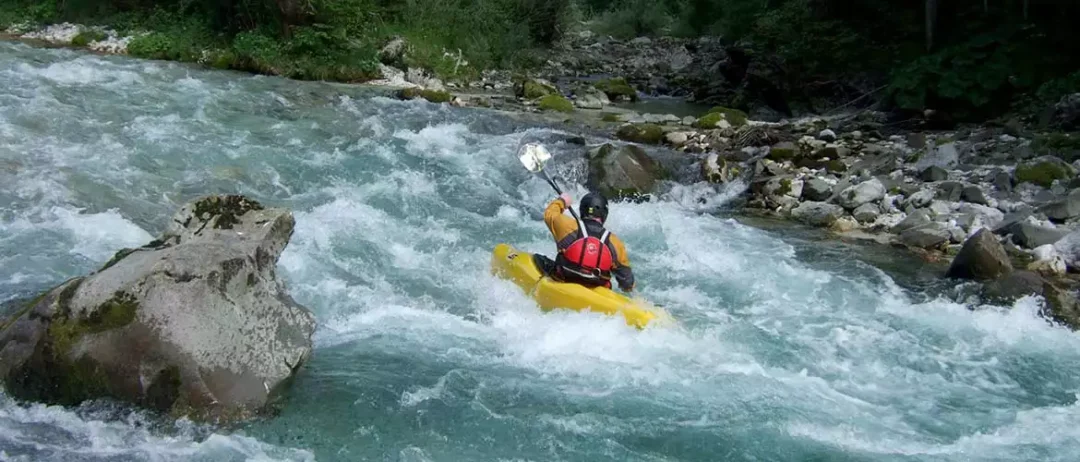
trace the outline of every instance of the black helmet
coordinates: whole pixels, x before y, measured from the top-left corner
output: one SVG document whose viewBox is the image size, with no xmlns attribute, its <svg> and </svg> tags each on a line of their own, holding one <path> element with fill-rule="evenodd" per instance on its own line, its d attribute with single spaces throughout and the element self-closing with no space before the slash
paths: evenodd
<svg viewBox="0 0 1080 462">
<path fill-rule="evenodd" d="M 598 218 L 601 222 L 605 222 L 608 214 L 608 210 L 607 199 L 599 193 L 594 192 L 590 192 L 583 197 L 579 203 L 578 212 L 582 219 L 589 218 Z"/>
</svg>

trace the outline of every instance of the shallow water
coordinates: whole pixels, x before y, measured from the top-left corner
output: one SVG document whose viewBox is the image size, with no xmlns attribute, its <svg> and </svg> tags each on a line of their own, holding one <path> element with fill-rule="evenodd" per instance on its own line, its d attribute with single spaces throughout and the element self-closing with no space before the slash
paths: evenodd
<svg viewBox="0 0 1080 462">
<path fill-rule="evenodd" d="M 654 203 L 613 205 L 610 227 L 627 242 L 643 295 L 667 307 L 682 326 L 635 331 L 617 318 L 566 312 L 542 313 L 513 286 L 487 276 L 489 252 L 500 241 L 531 251 L 551 252 L 553 248 L 539 215 L 552 194 L 545 183 L 522 172 L 512 152 L 523 137 L 559 138 L 492 113 L 385 99 L 355 88 L 199 70 L 184 66 L 0 43 L 0 195 L 0 302 L 22 297 L 97 268 L 121 247 L 142 245 L 163 229 L 166 220 L 183 203 L 205 193 L 242 193 L 296 211 L 297 229 L 278 266 L 295 299 L 314 310 L 319 322 L 313 359 L 296 382 L 281 416 L 228 433 L 93 403 L 79 409 L 17 404 L 0 393 L 0 460 L 792 460 L 869 461 L 1080 460 L 1080 337 L 1037 318 L 1038 299 L 973 312 L 961 305 L 906 289 L 887 273 L 812 239 L 749 227 L 719 213 L 734 191 L 715 192 L 707 186 L 675 187 Z M 552 144 L 564 180 L 580 179 L 579 146 Z"/>
</svg>

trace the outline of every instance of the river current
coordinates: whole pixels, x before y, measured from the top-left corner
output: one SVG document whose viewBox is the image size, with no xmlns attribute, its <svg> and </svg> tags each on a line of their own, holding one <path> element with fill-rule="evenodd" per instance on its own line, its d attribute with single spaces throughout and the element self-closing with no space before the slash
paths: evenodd
<svg viewBox="0 0 1080 462">
<path fill-rule="evenodd" d="M 544 314 L 512 285 L 488 275 L 490 250 L 499 242 L 550 255 L 554 248 L 540 214 L 554 192 L 519 166 L 513 152 L 525 136 L 548 141 L 561 178 L 577 199 L 584 193 L 579 162 L 583 147 L 565 143 L 560 133 L 493 112 L 394 100 L 362 88 L 197 69 L 188 66 L 0 43 L 0 302 L 22 298 L 98 268 L 119 248 L 143 245 L 157 235 L 182 203 L 208 193 L 240 193 L 294 211 L 298 226 L 278 268 L 295 299 L 312 310 L 319 321 L 312 360 L 297 379 L 281 415 L 230 432 L 162 418 L 103 402 L 70 408 L 16 402 L 0 392 L 0 461 L 176 460 L 621 461 L 1080 461 L 1080 336 L 1037 318 L 1039 299 L 977 310 L 917 290 L 849 254 L 822 251 L 819 243 L 747 226 L 724 214 L 725 205 L 736 192 L 703 185 L 669 187 L 651 203 L 613 205 L 609 226 L 626 242 L 643 296 L 666 307 L 680 325 L 636 331 L 615 317 L 559 311 Z"/>
</svg>

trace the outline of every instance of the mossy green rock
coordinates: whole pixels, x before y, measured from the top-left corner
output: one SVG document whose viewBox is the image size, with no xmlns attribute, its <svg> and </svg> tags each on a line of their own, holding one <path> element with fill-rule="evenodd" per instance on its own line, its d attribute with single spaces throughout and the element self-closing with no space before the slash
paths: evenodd
<svg viewBox="0 0 1080 462">
<path fill-rule="evenodd" d="M 568 113 L 574 111 L 574 105 L 570 100 L 560 95 L 547 95 L 540 99 L 538 106 L 541 110 L 564 112 Z"/>
<path fill-rule="evenodd" d="M 661 126 L 654 124 L 630 124 L 620 127 L 615 135 L 620 139 L 637 143 L 648 144 L 658 144 L 662 141 L 664 133 Z"/>
<path fill-rule="evenodd" d="M 799 155 L 800 151 L 798 147 L 793 142 L 780 142 L 770 147 L 770 150 L 767 158 L 777 161 L 793 160 Z"/>
<path fill-rule="evenodd" d="M 636 90 L 623 78 L 613 78 L 595 82 L 594 87 L 602 91 L 613 101 L 637 101 L 638 98 Z"/>
<path fill-rule="evenodd" d="M 452 99 L 452 95 L 448 92 L 429 89 L 423 89 L 413 87 L 415 88 L 406 88 L 399 91 L 398 94 L 399 99 L 410 100 L 421 98 L 436 104 L 450 102 Z"/>
<path fill-rule="evenodd" d="M 104 40 L 108 36 L 102 32 L 89 30 L 81 32 L 73 38 L 71 44 L 78 47 L 84 47 L 94 42 Z"/>
<path fill-rule="evenodd" d="M 1072 174 L 1071 168 L 1066 164 L 1058 159 L 1044 159 L 1018 165 L 1014 173 L 1017 183 L 1033 183 L 1049 189 L 1055 180 L 1059 180 L 1068 179 Z"/>
<path fill-rule="evenodd" d="M 712 114 L 720 114 L 734 127 L 742 126 L 747 124 L 748 118 L 747 114 L 740 110 L 717 106 L 710 109 L 707 115 Z"/>
<path fill-rule="evenodd" d="M 107 397 L 175 415 L 225 423 L 274 411 L 286 386 L 311 353 L 314 316 L 291 299 L 275 276 L 276 262 L 292 234 L 295 222 L 288 210 L 267 208 L 242 196 L 210 196 L 185 205 L 171 220 L 163 236 L 141 248 L 121 250 L 100 270 L 88 276 L 72 279 L 39 296 L 0 325 L 0 380 L 9 394 L 18 399 L 75 406 L 86 400 Z"/>
<path fill-rule="evenodd" d="M 721 120 L 726 120 L 722 114 L 716 113 L 709 113 L 697 119 L 693 125 L 695 128 L 706 129 L 710 129 L 717 128 Z"/>
<path fill-rule="evenodd" d="M 551 83 L 541 79 L 525 79 L 516 85 L 515 92 L 516 96 L 524 99 L 533 100 L 542 98 L 549 95 L 559 94 L 558 89 Z"/>
</svg>

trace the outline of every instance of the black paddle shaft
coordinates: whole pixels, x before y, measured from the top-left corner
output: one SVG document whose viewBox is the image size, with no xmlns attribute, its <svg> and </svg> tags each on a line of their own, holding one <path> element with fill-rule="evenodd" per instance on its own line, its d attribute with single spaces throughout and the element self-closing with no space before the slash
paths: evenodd
<svg viewBox="0 0 1080 462">
<path fill-rule="evenodd" d="M 563 192 L 559 187 L 547 173 L 546 171 L 542 170 L 540 172 L 543 177 L 555 190 L 560 196 Z M 581 222 L 580 218 L 579 218 L 571 205 L 567 203 L 567 207 L 574 218 L 576 222 Z M 583 235 L 587 233 L 586 229 L 581 231 Z"/>
</svg>

